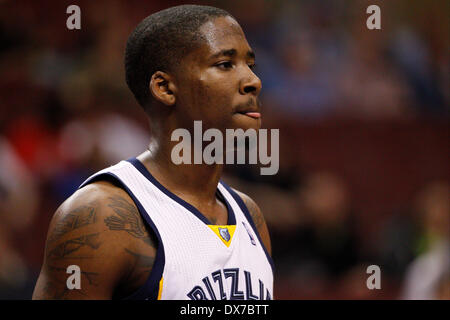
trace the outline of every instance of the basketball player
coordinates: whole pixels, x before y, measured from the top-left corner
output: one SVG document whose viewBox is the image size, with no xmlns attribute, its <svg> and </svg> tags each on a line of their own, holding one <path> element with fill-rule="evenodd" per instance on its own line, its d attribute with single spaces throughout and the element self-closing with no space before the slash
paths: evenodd
<svg viewBox="0 0 450 320">
<path fill-rule="evenodd" d="M 149 118 L 152 138 L 148 150 L 137 156 L 100 171 L 86 180 L 75 193 L 58 208 L 50 224 L 45 251 L 44 263 L 33 294 L 33 299 L 252 299 L 273 299 L 273 264 L 270 256 L 271 248 L 267 227 L 260 209 L 249 197 L 229 187 L 220 179 L 223 168 L 221 164 L 174 164 L 171 159 L 171 151 L 176 142 L 171 141 L 171 133 L 178 128 L 185 128 L 192 132 L 194 120 L 201 120 L 204 129 L 216 128 L 225 133 L 225 128 L 260 129 L 259 97 L 261 81 L 253 72 L 255 57 L 239 24 L 226 11 L 208 6 L 185 5 L 170 8 L 151 15 L 142 21 L 128 39 L 125 56 L 126 79 L 129 87 Z M 75 277 L 78 269 L 80 278 L 78 285 Z"/>
</svg>

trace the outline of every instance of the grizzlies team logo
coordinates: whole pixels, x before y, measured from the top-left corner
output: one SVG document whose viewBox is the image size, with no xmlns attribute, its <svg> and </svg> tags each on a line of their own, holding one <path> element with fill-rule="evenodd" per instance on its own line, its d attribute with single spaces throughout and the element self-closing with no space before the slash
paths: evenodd
<svg viewBox="0 0 450 320">
<path fill-rule="evenodd" d="M 220 227 L 218 228 L 220 236 L 227 242 L 229 241 L 231 237 L 227 228 L 222 228 Z"/>
</svg>

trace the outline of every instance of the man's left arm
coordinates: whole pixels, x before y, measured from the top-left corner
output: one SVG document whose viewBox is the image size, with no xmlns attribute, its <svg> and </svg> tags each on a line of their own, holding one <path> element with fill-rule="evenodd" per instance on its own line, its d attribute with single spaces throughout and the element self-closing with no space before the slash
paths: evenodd
<svg viewBox="0 0 450 320">
<path fill-rule="evenodd" d="M 255 225 L 259 233 L 261 239 L 269 255 L 272 255 L 271 248 L 271 244 L 270 237 L 267 225 L 263 215 L 260 209 L 256 203 L 250 197 L 243 193 L 239 191 L 234 189 L 242 199 L 247 207 Z"/>
</svg>

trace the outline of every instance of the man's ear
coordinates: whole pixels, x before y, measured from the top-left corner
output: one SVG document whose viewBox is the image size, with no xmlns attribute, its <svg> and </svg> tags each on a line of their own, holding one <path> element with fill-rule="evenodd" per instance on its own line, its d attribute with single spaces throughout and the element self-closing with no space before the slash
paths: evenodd
<svg viewBox="0 0 450 320">
<path fill-rule="evenodd" d="M 166 73 L 161 71 L 157 71 L 152 75 L 149 86 L 149 89 L 152 95 L 155 99 L 168 106 L 174 105 L 176 100 L 175 94 L 177 89 L 172 76 Z"/>
</svg>

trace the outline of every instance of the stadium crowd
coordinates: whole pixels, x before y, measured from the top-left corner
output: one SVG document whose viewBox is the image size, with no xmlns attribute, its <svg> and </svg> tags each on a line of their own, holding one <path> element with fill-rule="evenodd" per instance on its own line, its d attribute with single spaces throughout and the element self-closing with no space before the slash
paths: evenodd
<svg viewBox="0 0 450 320">
<path fill-rule="evenodd" d="M 275 299 L 450 299 L 450 230 L 448 140 L 450 93 L 449 36 L 448 2 L 394 1 L 381 3 L 382 30 L 368 30 L 365 24 L 367 1 L 277 1 L 249 0 L 237 2 L 213 1 L 192 2 L 222 7 L 238 18 L 256 55 L 256 72 L 262 81 L 263 128 L 280 128 L 280 172 L 274 176 L 260 176 L 257 166 L 234 165 L 227 168 L 224 180 L 254 198 L 265 214 L 272 240 L 275 265 Z M 149 140 L 148 125 L 124 80 L 123 54 L 127 37 L 139 20 L 151 13 L 182 1 L 77 1 L 82 13 L 81 30 L 67 30 L 66 25 L 68 1 L 21 2 L 6 0 L 0 3 L 0 299 L 30 299 L 42 262 L 48 224 L 57 207 L 92 173 L 143 151 Z M 382 290 L 367 290 L 368 265 L 379 265 L 382 273 Z"/>
</svg>

